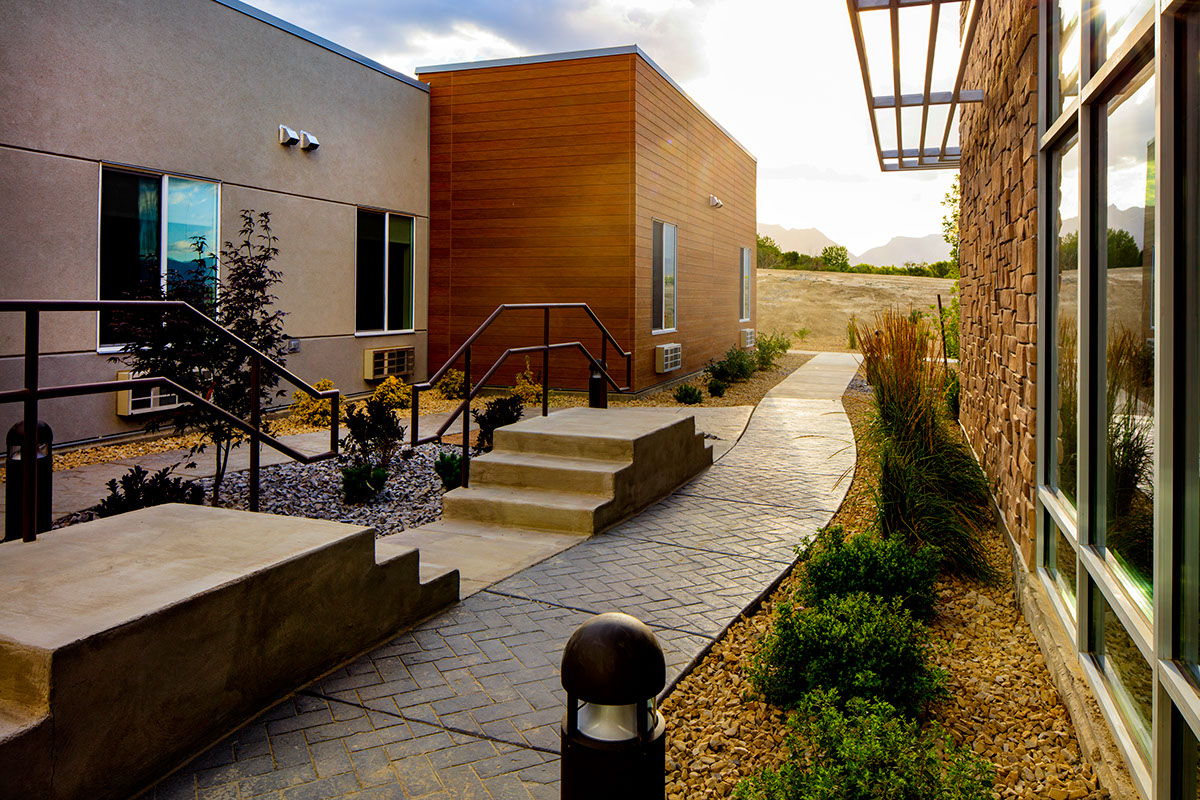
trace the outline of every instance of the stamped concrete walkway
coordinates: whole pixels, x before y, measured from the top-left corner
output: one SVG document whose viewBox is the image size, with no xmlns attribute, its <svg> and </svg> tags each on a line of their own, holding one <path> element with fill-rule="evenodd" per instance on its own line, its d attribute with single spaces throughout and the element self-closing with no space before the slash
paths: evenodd
<svg viewBox="0 0 1200 800">
<path fill-rule="evenodd" d="M 757 407 L 738 443 L 706 472 L 633 519 L 494 584 L 302 690 L 222 740 L 152 789 L 145 797 L 177 799 L 270 797 L 282 800 L 339 797 L 367 800 L 558 798 L 558 729 L 565 699 L 558 673 L 562 647 L 574 629 L 595 613 L 623 610 L 653 627 L 668 657 L 668 688 L 717 639 L 740 612 L 773 586 L 794 559 L 793 548 L 829 521 L 846 492 L 855 458 L 852 432 L 839 398 L 858 367 L 855 355 L 820 354 L 770 392 Z"/>
</svg>

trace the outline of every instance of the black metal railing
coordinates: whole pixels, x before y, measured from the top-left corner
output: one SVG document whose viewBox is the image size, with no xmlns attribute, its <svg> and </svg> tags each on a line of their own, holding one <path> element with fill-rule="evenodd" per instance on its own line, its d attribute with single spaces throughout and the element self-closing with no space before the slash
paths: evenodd
<svg viewBox="0 0 1200 800">
<path fill-rule="evenodd" d="M 555 350 L 578 349 L 606 384 L 618 392 L 628 391 L 632 384 L 632 354 L 622 349 L 617 341 L 586 303 L 545 303 L 541 304 L 501 304 L 467 339 L 440 369 L 423 382 L 412 386 L 411 420 L 410 442 L 412 446 L 440 440 L 458 417 L 462 416 L 462 486 L 469 486 L 470 446 L 470 402 L 484 388 L 488 381 L 512 355 L 541 352 L 543 356 L 542 375 L 542 416 L 548 415 L 550 372 L 550 353 Z M 472 387 L 471 370 L 471 348 L 488 328 L 506 311 L 543 310 L 543 344 L 506 349 L 486 373 Z M 419 401 L 420 392 L 433 388 L 460 359 L 462 358 L 466 396 L 434 434 L 422 437 L 418 437 Z M 550 318 L 552 309 L 577 310 L 584 311 L 601 333 L 601 355 L 598 361 L 579 341 L 550 343 Z M 610 343 L 626 362 L 626 385 L 621 387 L 608 372 L 608 347 Z"/>
<path fill-rule="evenodd" d="M 35 478 L 38 405 L 40 400 L 128 390 L 140 387 L 167 387 L 249 435 L 250 443 L 249 507 L 251 511 L 258 511 L 259 500 L 260 445 L 265 444 L 302 463 L 311 463 L 338 455 L 340 391 L 316 389 L 186 302 L 178 301 L 138 301 L 0 300 L 0 312 L 24 312 L 25 319 L 24 388 L 0 392 L 0 403 L 24 402 L 24 419 L 22 507 L 22 540 L 28 542 L 36 541 L 37 482 Z M 209 329 L 232 344 L 251 359 L 251 420 L 247 422 L 213 404 L 205 398 L 169 379 L 153 376 L 139 378 L 57 386 L 44 388 L 39 385 L 40 317 L 42 312 L 132 311 L 145 313 L 154 310 L 178 313 Z M 261 375 L 264 364 L 283 379 L 314 396 L 329 399 L 331 412 L 330 450 L 314 455 L 304 454 L 261 431 Z"/>
</svg>

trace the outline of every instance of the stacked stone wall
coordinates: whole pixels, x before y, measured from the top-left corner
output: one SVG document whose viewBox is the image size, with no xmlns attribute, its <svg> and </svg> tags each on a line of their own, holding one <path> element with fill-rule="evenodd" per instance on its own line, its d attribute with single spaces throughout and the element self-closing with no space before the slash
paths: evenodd
<svg viewBox="0 0 1200 800">
<path fill-rule="evenodd" d="M 1037 0 L 993 0 L 984 4 L 963 87 L 984 89 L 984 102 L 962 106 L 960 136 L 962 149 L 960 242 L 961 348 L 961 422 L 993 486 L 1000 512 L 1027 565 L 1033 564 L 1035 522 L 1036 328 L 1037 298 Z"/>
</svg>

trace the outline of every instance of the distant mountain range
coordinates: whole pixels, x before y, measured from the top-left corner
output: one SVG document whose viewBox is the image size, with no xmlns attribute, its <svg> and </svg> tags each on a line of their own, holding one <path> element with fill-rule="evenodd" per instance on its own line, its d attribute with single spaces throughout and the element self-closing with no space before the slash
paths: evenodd
<svg viewBox="0 0 1200 800">
<path fill-rule="evenodd" d="M 865 263 L 877 266 L 900 266 L 909 261 L 930 263 L 949 258 L 949 247 L 940 234 L 933 234 L 923 237 L 895 237 L 885 245 L 871 249 L 858 256 L 851 254 L 851 264 Z M 772 238 L 782 251 L 795 251 L 802 254 L 817 256 L 825 247 L 838 244 L 815 228 L 801 229 L 791 229 L 778 225 L 759 223 L 758 234 Z"/>
</svg>

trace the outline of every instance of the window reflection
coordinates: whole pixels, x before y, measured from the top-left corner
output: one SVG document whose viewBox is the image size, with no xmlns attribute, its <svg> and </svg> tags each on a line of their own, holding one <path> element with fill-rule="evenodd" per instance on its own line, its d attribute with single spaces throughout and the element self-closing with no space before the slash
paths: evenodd
<svg viewBox="0 0 1200 800">
<path fill-rule="evenodd" d="M 1051 565 L 1053 578 L 1073 619 L 1075 614 L 1077 567 L 1075 550 L 1062 531 L 1055 526 L 1054 559 Z"/>
<path fill-rule="evenodd" d="M 1098 0 L 1098 10 L 1103 22 L 1099 53 L 1101 62 L 1118 50 L 1136 25 L 1154 5 L 1154 0 Z"/>
<path fill-rule="evenodd" d="M 1103 673 L 1106 678 L 1116 704 L 1126 722 L 1131 736 L 1144 758 L 1148 758 L 1150 750 L 1150 725 L 1152 717 L 1153 677 L 1150 667 L 1108 603 L 1103 599 L 1103 652 L 1098 654 Z"/>
<path fill-rule="evenodd" d="M 1077 496 L 1078 448 L 1078 306 L 1079 272 L 1078 268 L 1079 202 L 1079 147 L 1074 139 L 1059 155 L 1057 172 L 1059 201 L 1057 219 L 1058 246 L 1053 256 L 1057 266 L 1057 284 L 1055 288 L 1057 303 L 1057 384 L 1058 430 L 1056 459 L 1057 467 L 1057 488 L 1074 505 Z"/>
<path fill-rule="evenodd" d="M 1059 114 L 1079 93 L 1081 49 L 1081 0 L 1063 0 L 1057 4 L 1058 17 L 1059 67 L 1059 101 L 1057 110 Z"/>
<path fill-rule="evenodd" d="M 1148 617 L 1153 593 L 1153 521 L 1154 349 L 1154 307 L 1155 87 L 1151 65 L 1120 94 L 1108 102 L 1106 182 L 1108 200 L 1104 244 L 1100 254 L 1106 280 L 1107 382 L 1106 391 L 1107 431 L 1107 552 L 1131 596 Z"/>
</svg>

